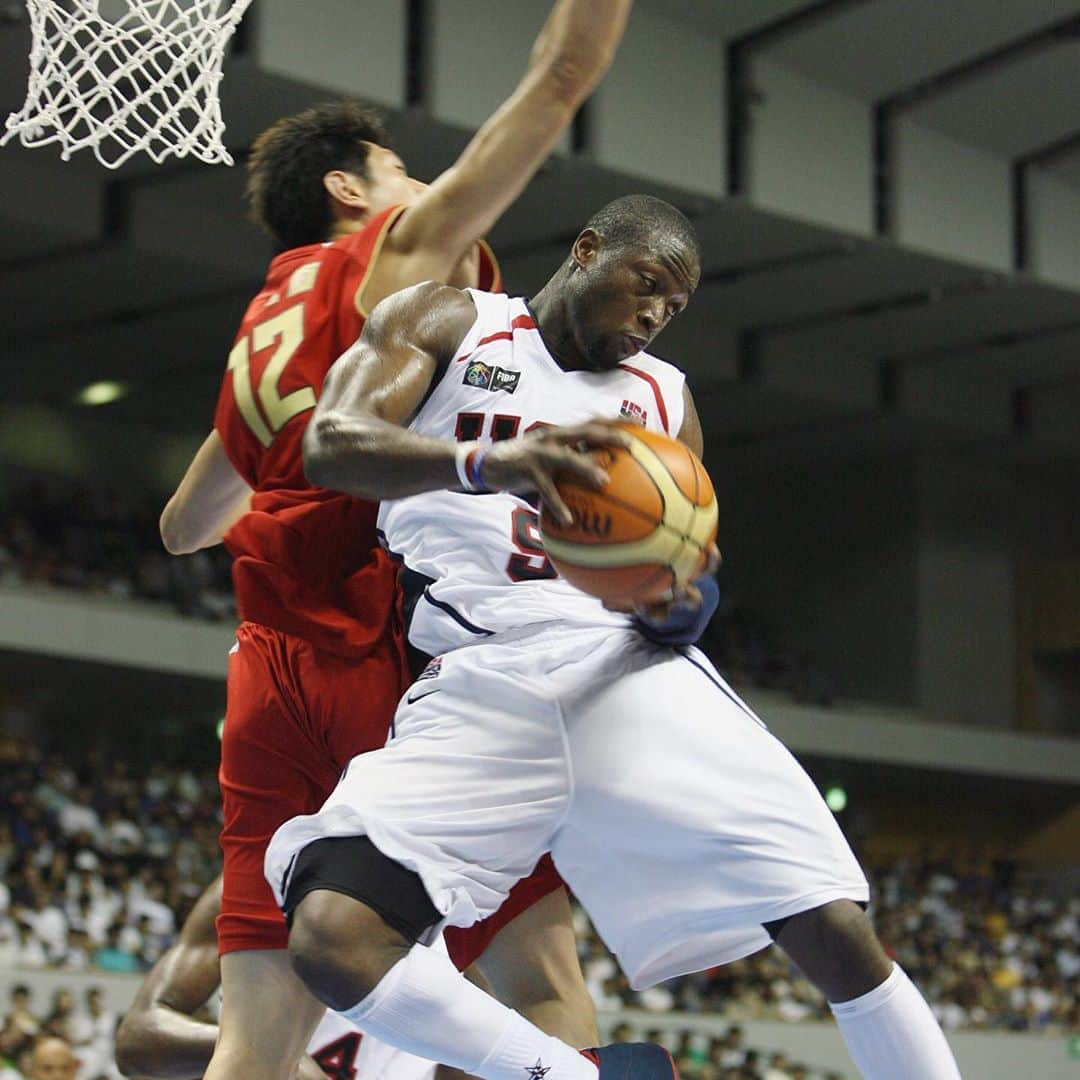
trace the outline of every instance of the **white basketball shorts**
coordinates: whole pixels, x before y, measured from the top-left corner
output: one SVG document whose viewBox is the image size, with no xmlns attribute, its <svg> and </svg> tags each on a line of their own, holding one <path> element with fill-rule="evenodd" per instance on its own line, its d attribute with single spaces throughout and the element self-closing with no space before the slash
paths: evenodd
<svg viewBox="0 0 1080 1080">
<path fill-rule="evenodd" d="M 839 899 L 868 900 L 867 881 L 821 795 L 798 763 L 729 687 L 699 650 L 656 647 L 631 629 L 546 623 L 492 637 L 441 656 L 403 697 L 387 747 L 355 758 L 319 813 L 290 819 L 275 833 L 266 855 L 267 879 L 282 903 L 291 862 L 304 846 L 321 837 L 366 834 L 385 854 L 416 872 L 448 925 L 467 926 L 495 911 L 508 892 L 546 850 L 636 988 L 740 958 L 766 946 L 771 938 L 761 925 Z"/>
</svg>

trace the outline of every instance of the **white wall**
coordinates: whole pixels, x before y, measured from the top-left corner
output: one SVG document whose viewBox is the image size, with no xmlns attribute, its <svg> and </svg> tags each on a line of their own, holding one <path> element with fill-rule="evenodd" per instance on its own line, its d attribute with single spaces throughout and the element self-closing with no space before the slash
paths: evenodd
<svg viewBox="0 0 1080 1080">
<path fill-rule="evenodd" d="M 751 106 L 749 154 L 751 199 L 758 205 L 807 220 L 867 235 L 873 232 L 871 118 L 868 103 L 843 94 L 765 60 L 757 59 L 753 65 L 752 85 L 761 99 Z"/>
<path fill-rule="evenodd" d="M 1070 288 L 1080 288 L 1080 191 L 1056 178 L 1051 172 L 1030 170 L 1027 183 L 1029 264 L 1030 271 L 1045 280 Z"/>
<path fill-rule="evenodd" d="M 18 650 L 160 671 L 223 679 L 226 674 L 228 651 L 234 641 L 233 626 L 211 624 L 169 613 L 158 605 L 108 602 L 65 590 L 0 586 L 0 648 Z"/>
<path fill-rule="evenodd" d="M 726 190 L 726 161 L 725 50 L 722 40 L 637 6 L 614 64 L 591 102 L 594 160 L 619 171 L 721 198 Z"/>
<path fill-rule="evenodd" d="M 404 104 L 405 78 L 406 0 L 318 0 L 317 5 L 297 3 L 293 0 L 261 0 L 255 7 L 255 49 L 261 69 L 289 76 L 316 86 L 395 107 Z"/>
<path fill-rule="evenodd" d="M 998 270 L 1009 270 L 1012 264 L 1011 177 L 1009 161 L 920 126 L 909 118 L 902 118 L 896 123 L 894 171 L 895 185 L 895 240 L 904 245 Z"/>
</svg>

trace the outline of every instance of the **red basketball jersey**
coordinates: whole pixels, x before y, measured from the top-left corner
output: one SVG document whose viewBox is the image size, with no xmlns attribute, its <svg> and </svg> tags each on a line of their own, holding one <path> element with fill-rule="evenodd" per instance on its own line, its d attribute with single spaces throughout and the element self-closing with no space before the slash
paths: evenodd
<svg viewBox="0 0 1080 1080">
<path fill-rule="evenodd" d="M 377 216 L 364 229 L 336 241 L 289 249 L 272 260 L 264 285 L 248 306 L 231 351 L 215 414 L 215 427 L 235 468 L 253 488 L 252 510 L 228 532 L 224 543 L 234 558 L 233 577 L 239 617 L 299 636 L 322 648 L 346 656 L 363 656 L 385 631 L 395 600 L 393 567 L 377 545 L 375 504 L 309 485 L 304 475 L 301 448 L 303 434 L 331 364 L 358 338 L 366 318 L 357 301 L 385 238 L 406 208 L 393 207 Z M 500 288 L 499 271 L 488 248 L 481 244 L 481 287 Z"/>
</svg>

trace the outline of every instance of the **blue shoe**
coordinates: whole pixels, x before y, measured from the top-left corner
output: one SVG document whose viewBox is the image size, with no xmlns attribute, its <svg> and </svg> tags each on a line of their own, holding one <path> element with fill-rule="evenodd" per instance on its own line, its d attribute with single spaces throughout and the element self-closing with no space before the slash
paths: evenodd
<svg viewBox="0 0 1080 1080">
<path fill-rule="evenodd" d="M 670 1053 L 665 1047 L 650 1043 L 617 1043 L 579 1051 L 598 1066 L 600 1080 L 678 1080 L 679 1075 Z"/>
</svg>

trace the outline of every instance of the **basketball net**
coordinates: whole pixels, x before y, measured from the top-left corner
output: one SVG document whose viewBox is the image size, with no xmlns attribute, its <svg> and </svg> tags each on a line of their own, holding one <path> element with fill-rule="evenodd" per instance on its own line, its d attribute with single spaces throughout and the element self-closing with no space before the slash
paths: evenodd
<svg viewBox="0 0 1080 1080">
<path fill-rule="evenodd" d="M 116 168 L 135 154 L 143 151 L 159 164 L 168 156 L 192 155 L 208 163 L 233 163 L 221 140 L 224 129 L 218 93 L 225 48 L 251 0 L 26 0 L 32 30 L 28 92 L 22 109 L 8 117 L 0 146 L 17 136 L 23 145 L 31 148 L 58 142 L 64 161 L 77 151 L 90 148 L 105 167 Z M 107 3 L 116 11 L 114 18 L 100 10 Z"/>
</svg>

